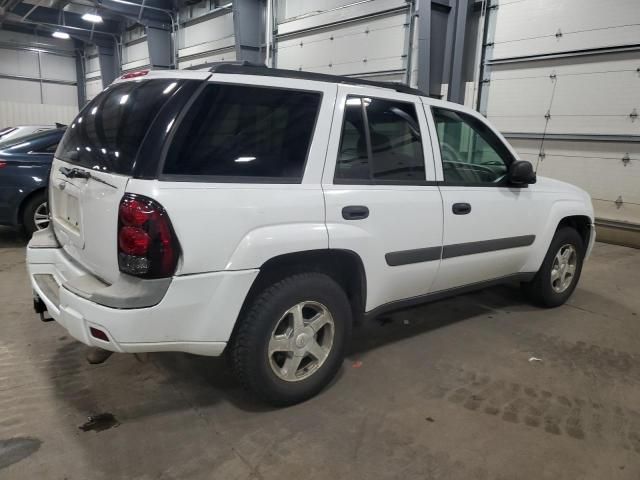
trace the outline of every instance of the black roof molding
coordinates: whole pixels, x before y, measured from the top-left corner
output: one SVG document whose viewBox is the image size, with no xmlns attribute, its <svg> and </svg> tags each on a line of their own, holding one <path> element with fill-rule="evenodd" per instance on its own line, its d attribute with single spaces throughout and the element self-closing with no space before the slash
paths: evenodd
<svg viewBox="0 0 640 480">
<path fill-rule="evenodd" d="M 393 82 L 382 82 L 350 77 L 286 69 L 271 68 L 260 64 L 256 64 L 244 61 L 245 62 L 214 62 L 206 66 L 212 65 L 209 70 L 212 73 L 252 75 L 299 79 L 332 83 L 355 85 L 363 85 L 389 89 L 399 92 L 421 96 L 429 96 L 422 91 L 411 87 L 405 84 Z M 198 65 L 193 67 L 200 69 L 206 65 Z"/>
</svg>

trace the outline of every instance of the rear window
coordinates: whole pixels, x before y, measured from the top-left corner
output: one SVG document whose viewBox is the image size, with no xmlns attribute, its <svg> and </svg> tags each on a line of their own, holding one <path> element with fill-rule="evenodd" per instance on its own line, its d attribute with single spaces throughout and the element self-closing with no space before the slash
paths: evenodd
<svg viewBox="0 0 640 480">
<path fill-rule="evenodd" d="M 177 89 L 179 82 L 169 79 L 165 80 L 132 81 L 110 86 L 87 105 L 67 130 L 56 152 L 56 158 L 89 168 L 121 174 L 130 174 L 140 145 L 151 123 L 163 105 Z"/>
<path fill-rule="evenodd" d="M 237 85 L 212 84 L 207 86 L 179 127 L 165 162 L 164 173 L 168 175 L 180 175 L 210 177 L 215 181 L 234 181 L 297 182 L 301 181 L 321 100 L 321 93 Z"/>
</svg>

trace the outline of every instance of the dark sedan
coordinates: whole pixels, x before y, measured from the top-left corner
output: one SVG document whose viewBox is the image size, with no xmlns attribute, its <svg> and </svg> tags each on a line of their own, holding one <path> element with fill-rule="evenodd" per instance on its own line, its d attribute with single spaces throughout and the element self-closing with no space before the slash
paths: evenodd
<svg viewBox="0 0 640 480">
<path fill-rule="evenodd" d="M 64 127 L 34 134 L 0 143 L 0 224 L 15 226 L 22 225 L 30 236 L 34 231 L 48 227 L 49 221 L 47 202 L 47 189 L 49 173 L 55 151 L 64 133 Z"/>
</svg>

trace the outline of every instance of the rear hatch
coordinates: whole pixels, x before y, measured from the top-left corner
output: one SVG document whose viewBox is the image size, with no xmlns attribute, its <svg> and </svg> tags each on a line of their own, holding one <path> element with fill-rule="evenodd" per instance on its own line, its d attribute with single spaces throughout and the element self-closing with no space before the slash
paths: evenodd
<svg viewBox="0 0 640 480">
<path fill-rule="evenodd" d="M 185 96 L 193 87 L 194 82 L 161 73 L 129 81 L 114 83 L 88 104 L 68 128 L 56 152 L 51 172 L 49 193 L 52 224 L 56 235 L 64 250 L 85 268 L 107 283 L 113 283 L 119 275 L 117 248 L 118 209 L 129 179 L 137 175 L 141 163 L 158 162 L 160 157 L 140 159 L 141 147 L 146 142 L 162 143 L 163 138 L 170 130 L 173 122 L 163 122 L 161 135 L 150 135 L 150 131 L 163 117 L 163 109 L 176 108 L 176 97 Z M 189 72 L 187 78 L 194 80 L 207 78 L 209 74 L 202 72 Z"/>
</svg>

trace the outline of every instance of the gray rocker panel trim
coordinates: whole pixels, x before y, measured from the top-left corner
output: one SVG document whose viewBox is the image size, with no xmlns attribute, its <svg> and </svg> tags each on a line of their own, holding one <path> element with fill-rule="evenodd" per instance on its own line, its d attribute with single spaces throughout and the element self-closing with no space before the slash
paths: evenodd
<svg viewBox="0 0 640 480">
<path fill-rule="evenodd" d="M 474 283 L 458 287 L 433 292 L 406 299 L 393 301 L 379 306 L 369 311 L 364 314 L 365 319 L 370 320 L 382 314 L 407 309 L 420 305 L 437 301 L 491 287 L 512 282 L 530 282 L 535 276 L 537 272 L 523 272 Z"/>
</svg>

